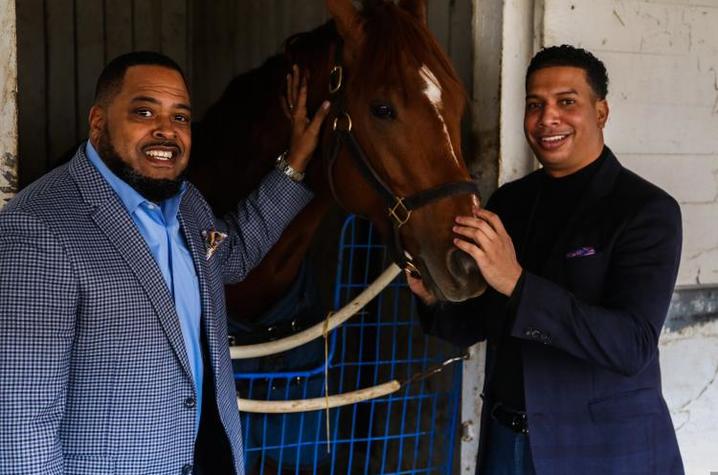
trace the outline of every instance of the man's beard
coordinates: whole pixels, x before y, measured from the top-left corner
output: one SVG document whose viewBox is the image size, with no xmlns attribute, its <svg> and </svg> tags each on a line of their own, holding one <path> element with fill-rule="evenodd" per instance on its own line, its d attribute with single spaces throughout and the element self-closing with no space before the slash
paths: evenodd
<svg viewBox="0 0 718 475">
<path fill-rule="evenodd" d="M 142 175 L 125 162 L 118 153 L 112 144 L 109 131 L 106 126 L 98 140 L 98 153 L 103 161 L 113 173 L 130 186 L 142 196 L 151 202 L 158 203 L 177 195 L 180 191 L 184 177 L 184 173 L 180 174 L 176 179 L 158 179 L 152 178 Z M 176 146 L 173 142 L 171 145 Z"/>
</svg>

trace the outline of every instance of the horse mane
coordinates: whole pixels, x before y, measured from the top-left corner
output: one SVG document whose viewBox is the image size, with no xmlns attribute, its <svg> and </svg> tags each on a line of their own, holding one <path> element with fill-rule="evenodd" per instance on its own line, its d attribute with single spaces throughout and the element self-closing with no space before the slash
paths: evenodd
<svg viewBox="0 0 718 475">
<path fill-rule="evenodd" d="M 466 92 L 453 66 L 427 26 L 420 22 L 408 12 L 389 1 L 366 2 L 362 14 L 366 20 L 364 24 L 364 42 L 354 70 L 361 71 L 361 75 L 353 74 L 350 80 L 357 79 L 351 88 L 360 96 L 366 96 L 369 92 L 383 89 L 387 86 L 401 90 L 406 101 L 407 95 L 403 85 L 407 84 L 407 65 L 418 70 L 423 65 L 428 66 L 450 94 L 456 94 L 466 99 Z"/>
<path fill-rule="evenodd" d="M 402 91 L 406 100 L 407 96 L 404 86 L 407 82 L 407 64 L 417 70 L 423 65 L 427 65 L 442 83 L 449 92 L 467 98 L 465 90 L 453 66 L 429 29 L 410 14 L 391 1 L 375 0 L 364 0 L 361 13 L 364 18 L 364 42 L 350 77 L 352 91 L 360 97 L 367 96 L 370 92 L 384 89 L 388 86 Z M 317 55 L 321 52 L 326 52 L 328 45 L 337 41 L 338 37 L 334 21 L 330 21 L 310 31 L 295 34 L 287 39 L 284 44 L 285 55 L 289 61 L 304 65 L 311 71 L 317 71 L 317 63 L 325 64 L 335 59 Z"/>
</svg>

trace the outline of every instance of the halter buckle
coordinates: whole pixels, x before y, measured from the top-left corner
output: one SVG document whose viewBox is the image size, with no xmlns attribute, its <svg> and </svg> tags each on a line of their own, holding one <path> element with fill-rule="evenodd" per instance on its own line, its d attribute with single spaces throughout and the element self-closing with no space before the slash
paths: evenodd
<svg viewBox="0 0 718 475">
<path fill-rule="evenodd" d="M 398 229 L 406 223 L 410 219 L 412 211 L 408 209 L 404 203 L 405 198 L 395 197 L 395 204 L 390 208 L 388 208 L 388 213 L 389 217 L 393 219 L 396 229 Z"/>
<path fill-rule="evenodd" d="M 331 70 L 329 74 L 329 93 L 333 95 L 341 89 L 343 81 L 343 66 L 334 66 Z"/>
<path fill-rule="evenodd" d="M 353 126 L 351 118 L 347 112 L 343 112 L 343 113 L 335 118 L 333 122 L 332 129 L 333 131 L 337 131 L 340 127 L 340 120 L 345 118 L 346 122 L 346 127 L 341 131 L 347 132 L 351 132 Z"/>
</svg>

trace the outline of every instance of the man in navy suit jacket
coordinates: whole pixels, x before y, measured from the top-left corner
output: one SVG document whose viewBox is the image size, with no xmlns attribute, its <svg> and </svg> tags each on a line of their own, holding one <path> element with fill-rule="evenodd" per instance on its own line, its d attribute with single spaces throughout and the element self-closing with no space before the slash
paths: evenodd
<svg viewBox="0 0 718 475">
<path fill-rule="evenodd" d="M 306 84 L 300 86 L 298 70 L 290 76 L 288 114 L 293 124 L 290 150 L 254 193 L 223 219 L 216 219 L 200 193 L 182 178 L 191 147 L 189 95 L 182 71 L 171 59 L 157 53 L 141 52 L 120 56 L 108 64 L 98 80 L 95 102 L 90 112 L 90 139 L 67 164 L 57 168 L 22 191 L 0 213 L 0 474 L 244 474 L 240 422 L 228 345 L 223 284 L 241 280 L 275 243 L 284 228 L 312 196 L 299 180 L 317 142 L 318 131 L 330 104 L 325 103 L 311 122 L 306 118 Z"/>
<path fill-rule="evenodd" d="M 419 310 L 425 330 L 462 346 L 486 339 L 488 343 L 478 469 L 480 474 L 681 474 L 683 468 L 670 415 L 662 395 L 657 343 L 667 312 L 678 269 L 681 245 L 681 219 L 678 204 L 667 193 L 622 167 L 604 143 L 603 130 L 609 111 L 606 99 L 608 80 L 604 64 L 585 50 L 565 45 L 543 49 L 533 58 L 526 74 L 525 136 L 543 168 L 496 190 L 485 209 L 455 220 L 456 246 L 473 257 L 490 287 L 481 297 L 461 303 L 438 302 L 416 277 L 407 276 L 412 289 L 424 303 Z"/>
</svg>

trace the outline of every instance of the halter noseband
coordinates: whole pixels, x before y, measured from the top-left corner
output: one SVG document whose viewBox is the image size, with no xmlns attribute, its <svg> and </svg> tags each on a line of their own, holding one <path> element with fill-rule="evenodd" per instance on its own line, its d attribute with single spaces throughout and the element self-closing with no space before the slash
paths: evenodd
<svg viewBox="0 0 718 475">
<path fill-rule="evenodd" d="M 385 203 L 388 216 L 392 224 L 393 238 L 389 245 L 391 258 L 402 268 L 419 273 L 410 254 L 403 247 L 399 230 L 411 217 L 412 212 L 442 198 L 460 194 L 479 194 L 478 184 L 469 180 L 445 183 L 419 192 L 407 197 L 402 197 L 395 194 L 374 169 L 352 131 L 352 120 L 345 106 L 343 93 L 344 70 L 341 64 L 341 43 L 335 49 L 335 64 L 329 73 L 329 91 L 332 102 L 334 119 L 332 125 L 334 140 L 328 159 L 327 172 L 330 189 L 335 200 L 339 203 L 333 178 L 333 168 L 343 145 L 349 148 L 349 155 L 367 183 L 378 193 Z"/>
</svg>

